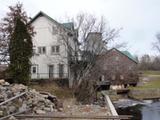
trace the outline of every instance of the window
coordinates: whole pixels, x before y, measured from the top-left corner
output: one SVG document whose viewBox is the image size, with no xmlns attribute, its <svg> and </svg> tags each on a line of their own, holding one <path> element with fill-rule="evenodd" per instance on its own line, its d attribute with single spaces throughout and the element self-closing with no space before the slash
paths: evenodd
<svg viewBox="0 0 160 120">
<path fill-rule="evenodd" d="M 44 47 L 38 47 L 38 53 L 41 54 L 45 54 L 46 52 L 46 47 L 42 46 Z"/>
<path fill-rule="evenodd" d="M 37 49 L 33 48 L 33 54 L 36 54 L 36 50 Z"/>
<path fill-rule="evenodd" d="M 33 48 L 33 53 L 35 56 L 36 52 L 36 46 L 33 46 L 32 50 Z"/>
<path fill-rule="evenodd" d="M 101 75 L 100 77 L 100 81 L 104 81 L 105 78 L 104 75 Z"/>
<path fill-rule="evenodd" d="M 119 66 L 116 66 L 116 70 L 118 71 L 119 70 Z"/>
<path fill-rule="evenodd" d="M 120 75 L 120 79 L 123 80 L 124 78 L 124 76 L 122 75 Z"/>
<path fill-rule="evenodd" d="M 51 49 L 51 54 L 55 54 L 59 53 L 60 49 L 61 48 L 57 45 L 58 46 L 52 46 Z"/>
<path fill-rule="evenodd" d="M 53 78 L 54 76 L 54 65 L 50 65 L 48 66 L 49 70 L 49 78 Z"/>
<path fill-rule="evenodd" d="M 119 59 L 119 57 L 117 55 L 115 59 L 116 59 L 117 62 Z"/>
<path fill-rule="evenodd" d="M 57 31 L 56 26 L 52 26 L 52 33 L 53 35 L 57 34 Z"/>
<path fill-rule="evenodd" d="M 129 70 L 132 70 L 132 66 L 129 66 Z"/>
<path fill-rule="evenodd" d="M 115 80 L 116 76 L 114 75 L 112 75 L 111 79 L 114 80 Z"/>
<path fill-rule="evenodd" d="M 32 67 L 31 71 L 32 69 L 31 73 L 33 74 L 36 74 L 37 72 L 37 66 L 32 66 Z"/>
</svg>

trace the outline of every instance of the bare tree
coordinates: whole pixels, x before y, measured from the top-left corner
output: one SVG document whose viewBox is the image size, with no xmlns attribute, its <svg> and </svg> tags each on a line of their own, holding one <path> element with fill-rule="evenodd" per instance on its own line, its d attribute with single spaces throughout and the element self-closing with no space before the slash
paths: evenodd
<svg viewBox="0 0 160 120">
<path fill-rule="evenodd" d="M 115 29 L 110 28 L 106 21 L 107 21 L 103 16 L 99 19 L 95 16 L 90 14 L 84 13 L 79 13 L 75 19 L 73 19 L 73 21 L 78 32 L 79 37 L 79 41 L 81 45 L 80 47 L 82 52 L 81 51 L 82 60 L 85 65 L 81 65 L 86 67 L 81 67 L 82 69 L 78 71 L 80 72 L 79 77 L 77 77 L 80 85 L 80 81 L 87 76 L 87 75 L 92 67 L 95 61 L 97 55 L 101 54 L 103 50 L 107 48 L 107 44 L 111 41 L 114 41 L 117 36 L 118 38 L 120 29 Z M 96 37 L 92 38 L 93 44 L 86 44 L 88 35 L 90 33 L 94 33 L 92 32 L 97 33 L 101 33 L 102 37 L 102 38 L 97 40 Z M 91 45 L 90 47 L 94 48 L 94 54 L 92 51 L 88 51 L 88 49 L 89 45 Z M 88 62 L 86 66 L 86 64 L 85 59 L 82 58 L 89 58 L 89 62 Z M 97 47 L 95 48 L 94 46 L 96 45 Z M 96 40 L 93 40 L 94 39 Z"/>
<path fill-rule="evenodd" d="M 80 59 L 75 59 L 75 61 L 73 62 L 71 62 L 70 67 L 71 67 L 73 71 L 75 76 L 74 79 L 74 86 L 75 92 L 78 98 L 82 98 L 81 100 L 85 98 L 87 99 L 94 95 L 96 88 L 93 86 L 96 81 L 94 80 L 88 80 L 88 76 L 90 76 L 90 72 L 93 72 L 93 67 L 94 67 L 97 56 L 101 54 L 105 51 L 107 51 L 107 46 L 111 41 L 114 42 L 115 38 L 117 38 L 119 35 L 119 31 L 122 29 L 116 29 L 108 27 L 110 26 L 106 23 L 106 19 L 102 16 L 100 19 L 93 15 L 92 15 L 85 13 L 80 13 L 74 18 L 70 20 L 73 21 L 75 28 L 78 33 L 78 38 L 80 45 L 80 49 L 78 53 L 76 54 L 80 55 Z M 91 38 L 92 42 L 91 44 L 89 43 L 88 45 L 89 38 L 88 38 L 90 33 L 95 33 L 99 35 L 100 34 L 101 35 L 100 39 L 97 39 L 96 35 Z M 66 38 L 67 37 L 63 37 L 65 41 L 67 41 Z M 92 50 L 88 49 L 90 48 L 94 49 Z M 101 72 L 99 71 L 95 71 L 95 73 L 97 72 Z M 86 95 L 84 96 L 84 93 L 86 93 Z M 67 46 L 69 45 L 68 43 Z"/>
<path fill-rule="evenodd" d="M 157 40 L 153 43 L 153 47 L 160 53 L 160 33 L 156 34 L 156 36 Z"/>
<path fill-rule="evenodd" d="M 139 69 L 142 70 L 150 70 L 151 63 L 151 59 L 149 55 L 146 54 L 142 56 L 140 60 L 140 62 Z"/>
<path fill-rule="evenodd" d="M 111 41 L 113 41 L 117 36 L 118 38 L 118 34 L 120 29 L 111 29 L 106 22 L 107 20 L 103 16 L 99 19 L 95 16 L 90 14 L 84 13 L 79 13 L 76 17 L 75 19 L 72 19 L 76 28 L 78 31 L 79 37 L 79 41 L 80 41 L 82 46 L 81 46 L 82 48 L 84 44 L 82 43 L 85 43 L 86 38 L 88 34 L 88 33 L 93 32 L 97 32 L 102 33 L 102 41 L 106 44 Z"/>
<path fill-rule="evenodd" d="M 158 56 L 154 57 L 154 59 L 152 61 L 151 66 L 151 70 L 160 70 L 160 57 Z"/>
</svg>

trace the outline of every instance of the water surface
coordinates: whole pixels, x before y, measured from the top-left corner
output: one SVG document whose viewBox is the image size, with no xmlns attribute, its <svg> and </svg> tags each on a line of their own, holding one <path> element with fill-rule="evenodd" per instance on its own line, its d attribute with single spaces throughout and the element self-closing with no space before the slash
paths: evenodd
<svg viewBox="0 0 160 120">
<path fill-rule="evenodd" d="M 133 115 L 133 116 L 132 120 L 160 120 L 160 101 L 153 102 L 147 101 L 145 101 L 141 104 L 139 103 L 135 105 L 135 102 L 133 107 L 133 104 L 129 105 L 131 106 L 125 107 L 127 106 L 123 107 L 122 106 L 124 105 L 120 104 L 122 105 L 118 108 L 117 109 L 118 114 L 121 115 Z M 118 107 L 117 104 L 116 107 Z"/>
</svg>

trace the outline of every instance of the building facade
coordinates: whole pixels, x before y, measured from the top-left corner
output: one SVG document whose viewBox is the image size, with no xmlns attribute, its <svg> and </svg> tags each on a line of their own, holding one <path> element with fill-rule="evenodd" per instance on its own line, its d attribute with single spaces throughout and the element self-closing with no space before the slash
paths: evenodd
<svg viewBox="0 0 160 120">
<path fill-rule="evenodd" d="M 31 78 L 34 79 L 45 79 L 64 78 L 71 78 L 71 76 L 69 64 L 70 61 L 75 59 L 78 49 L 78 43 L 76 31 L 75 32 L 73 23 L 65 23 L 63 24 L 59 23 L 44 13 L 40 12 L 31 20 L 30 24 L 34 27 L 35 34 L 32 40 L 33 40 L 33 50 L 34 54 L 31 60 L 32 65 L 31 70 Z"/>
<path fill-rule="evenodd" d="M 138 64 L 134 57 L 127 51 L 120 51 L 114 48 L 107 52 L 98 56 L 94 67 L 91 72 L 90 76 L 91 78 L 89 79 L 95 79 L 101 81 L 108 81 L 112 84 L 110 85 L 136 85 L 138 81 L 138 68 L 137 64 Z"/>
</svg>

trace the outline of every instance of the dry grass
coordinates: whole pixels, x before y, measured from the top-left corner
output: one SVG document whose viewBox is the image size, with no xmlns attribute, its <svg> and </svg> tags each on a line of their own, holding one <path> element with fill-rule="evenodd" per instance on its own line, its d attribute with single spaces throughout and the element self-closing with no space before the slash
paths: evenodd
<svg viewBox="0 0 160 120">
<path fill-rule="evenodd" d="M 48 92 L 56 96 L 61 99 L 69 98 L 73 98 L 73 91 L 70 89 L 66 87 L 62 87 L 58 86 L 55 82 L 48 82 L 50 83 L 45 83 L 33 84 L 29 86 L 33 89 L 36 89 L 38 91 Z"/>
</svg>

